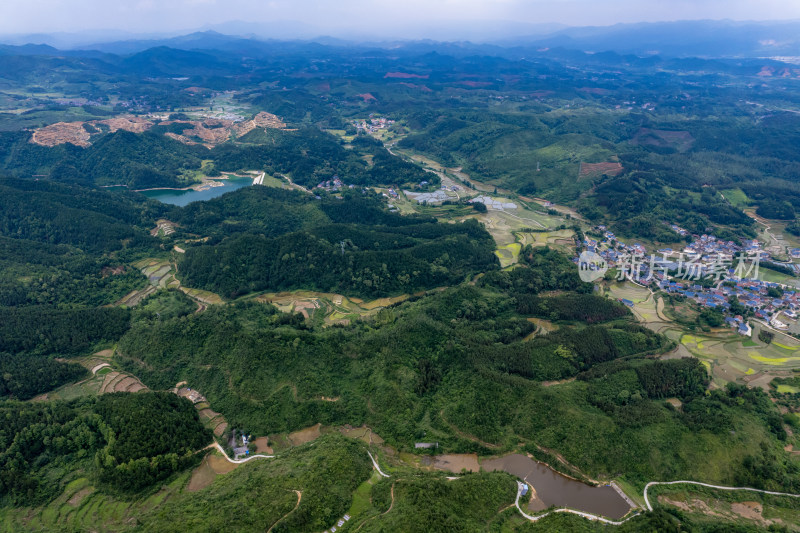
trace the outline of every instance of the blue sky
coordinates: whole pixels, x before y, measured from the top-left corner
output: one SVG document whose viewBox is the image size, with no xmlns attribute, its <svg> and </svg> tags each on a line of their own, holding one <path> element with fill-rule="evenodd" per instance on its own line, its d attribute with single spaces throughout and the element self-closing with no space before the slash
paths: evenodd
<svg viewBox="0 0 800 533">
<path fill-rule="evenodd" d="M 775 20 L 800 19 L 800 1 L 794 0 L 178 0 L 0 0 L 0 34 L 63 31 L 82 31 L 96 29 L 118 29 L 131 32 L 157 32 L 190 30 L 233 20 L 265 24 L 265 33 L 269 33 L 271 21 L 300 21 L 310 33 L 336 35 L 380 33 L 392 37 L 416 32 L 414 37 L 435 36 L 437 26 L 463 23 L 468 27 L 477 27 L 483 21 L 510 21 L 516 25 L 554 22 L 569 25 L 608 25 L 621 22 L 656 21 L 696 19 Z"/>
</svg>

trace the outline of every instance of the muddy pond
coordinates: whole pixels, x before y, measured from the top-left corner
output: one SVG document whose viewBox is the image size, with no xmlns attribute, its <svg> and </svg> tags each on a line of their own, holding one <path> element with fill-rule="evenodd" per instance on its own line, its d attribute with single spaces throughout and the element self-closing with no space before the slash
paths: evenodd
<svg viewBox="0 0 800 533">
<path fill-rule="evenodd" d="M 559 508 L 565 507 L 614 519 L 620 519 L 629 512 L 631 508 L 627 501 L 611 486 L 590 486 L 562 475 L 543 464 L 538 463 L 525 455 L 513 454 L 504 457 L 484 460 L 481 465 L 485 471 L 505 471 L 527 482 L 535 491 L 528 509 L 533 512 L 540 511 L 552 506 Z"/>
</svg>

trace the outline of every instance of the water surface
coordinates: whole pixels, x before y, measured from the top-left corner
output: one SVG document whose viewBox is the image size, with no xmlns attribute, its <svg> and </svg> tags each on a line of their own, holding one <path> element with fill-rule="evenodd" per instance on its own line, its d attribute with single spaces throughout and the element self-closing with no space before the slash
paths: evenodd
<svg viewBox="0 0 800 533">
<path fill-rule="evenodd" d="M 482 467 L 487 471 L 505 471 L 529 483 L 535 491 L 538 501 L 534 501 L 531 510 L 538 511 L 554 506 L 558 508 L 565 507 L 617 520 L 626 515 L 631 508 L 625 499 L 611 486 L 600 486 L 594 487 L 566 477 L 522 454 L 512 454 L 504 457 L 482 461 Z"/>
<path fill-rule="evenodd" d="M 141 191 L 141 194 L 164 203 L 180 206 L 184 206 L 192 202 L 209 200 L 220 196 L 226 193 L 251 185 L 253 181 L 252 178 L 244 178 L 232 177 L 225 180 L 214 180 L 222 186 L 210 187 L 204 190 L 182 189 L 162 189 Z"/>
</svg>

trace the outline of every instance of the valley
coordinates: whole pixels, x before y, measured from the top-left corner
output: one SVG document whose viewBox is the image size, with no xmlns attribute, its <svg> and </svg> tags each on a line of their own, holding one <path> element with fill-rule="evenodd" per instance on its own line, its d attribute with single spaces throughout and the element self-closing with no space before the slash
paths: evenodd
<svg viewBox="0 0 800 533">
<path fill-rule="evenodd" d="M 799 119 L 796 113 L 798 80 L 780 59 L 589 53 L 555 46 L 429 42 L 353 43 L 245 39 L 211 33 L 153 46 L 119 43 L 105 51 L 0 45 L 0 420 L 0 531 L 199 531 L 599 531 L 800 531 L 800 250 Z M 750 274 L 733 268 L 745 262 L 759 264 Z M 603 269 L 585 271 L 589 253 Z"/>
</svg>

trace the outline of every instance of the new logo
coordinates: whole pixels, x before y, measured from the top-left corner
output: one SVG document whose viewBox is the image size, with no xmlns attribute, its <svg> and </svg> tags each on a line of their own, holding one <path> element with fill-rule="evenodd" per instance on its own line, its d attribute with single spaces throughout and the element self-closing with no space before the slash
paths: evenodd
<svg viewBox="0 0 800 533">
<path fill-rule="evenodd" d="M 605 259 L 596 253 L 588 251 L 584 251 L 580 254 L 578 263 L 579 269 L 579 277 L 585 282 L 592 282 L 604 276 L 608 269 L 608 265 Z"/>
</svg>

